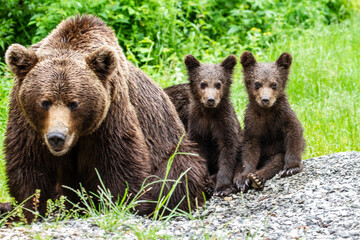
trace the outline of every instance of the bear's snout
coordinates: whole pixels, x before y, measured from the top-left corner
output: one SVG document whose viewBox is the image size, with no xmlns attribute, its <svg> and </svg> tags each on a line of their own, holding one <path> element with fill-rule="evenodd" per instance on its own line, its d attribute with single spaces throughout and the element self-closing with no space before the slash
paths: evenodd
<svg viewBox="0 0 360 240">
<path fill-rule="evenodd" d="M 207 103 L 209 106 L 213 106 L 215 103 L 215 98 L 214 97 L 210 97 L 207 99 Z"/>
<path fill-rule="evenodd" d="M 65 143 L 66 137 L 67 136 L 62 133 L 58 132 L 50 132 L 52 133 L 48 133 L 46 137 L 47 137 L 47 140 L 51 147 L 55 150 L 61 150 L 63 147 Z"/>
<path fill-rule="evenodd" d="M 210 108 L 216 108 L 219 102 L 220 102 L 221 95 L 219 91 L 220 90 L 218 90 L 214 88 L 208 87 L 210 88 L 206 88 L 201 94 L 201 101 L 205 107 Z"/>
<path fill-rule="evenodd" d="M 65 154 L 70 150 L 71 146 L 75 143 L 76 139 L 74 132 L 70 133 L 67 127 L 54 127 L 47 131 L 44 135 L 45 142 L 49 150 L 52 154 L 56 156 L 60 156 Z"/>
<path fill-rule="evenodd" d="M 259 89 L 254 91 L 254 96 L 256 101 L 260 107 L 268 108 L 272 107 L 275 102 L 276 102 L 277 97 L 276 93 L 272 88 L 268 87 L 263 87 Z"/>
<path fill-rule="evenodd" d="M 264 105 L 269 105 L 270 101 L 270 98 L 268 97 L 262 97 L 261 100 Z"/>
</svg>

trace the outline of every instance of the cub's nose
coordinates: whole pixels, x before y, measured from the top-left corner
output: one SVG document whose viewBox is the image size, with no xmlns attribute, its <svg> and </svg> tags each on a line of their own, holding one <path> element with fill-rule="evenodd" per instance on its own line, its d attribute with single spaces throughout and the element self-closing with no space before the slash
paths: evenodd
<svg viewBox="0 0 360 240">
<path fill-rule="evenodd" d="M 57 132 L 52 132 L 48 134 L 47 135 L 47 140 L 51 147 L 55 149 L 61 149 L 65 143 L 66 137 L 64 134 Z"/>
<path fill-rule="evenodd" d="M 207 100 L 207 103 L 210 105 L 214 105 L 215 103 L 215 98 L 211 97 L 210 96 Z"/>
<path fill-rule="evenodd" d="M 265 97 L 261 98 L 261 100 L 264 105 L 268 105 L 270 102 L 270 98 L 268 97 Z"/>
</svg>

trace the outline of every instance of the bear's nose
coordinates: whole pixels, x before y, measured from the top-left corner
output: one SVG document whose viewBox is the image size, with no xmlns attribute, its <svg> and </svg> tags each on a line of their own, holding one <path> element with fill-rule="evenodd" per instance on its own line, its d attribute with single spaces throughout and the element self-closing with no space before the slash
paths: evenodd
<svg viewBox="0 0 360 240">
<path fill-rule="evenodd" d="M 270 100 L 270 98 L 268 97 L 265 97 L 261 98 L 262 103 L 266 105 L 269 104 Z"/>
<path fill-rule="evenodd" d="M 47 135 L 47 140 L 50 145 L 55 149 L 59 149 L 59 148 L 63 147 L 64 143 L 65 143 L 66 137 L 64 134 L 57 132 L 52 132 L 48 134 Z"/>
<path fill-rule="evenodd" d="M 210 97 L 207 99 L 207 103 L 210 105 L 213 105 L 215 102 L 215 98 L 214 97 Z"/>
</svg>

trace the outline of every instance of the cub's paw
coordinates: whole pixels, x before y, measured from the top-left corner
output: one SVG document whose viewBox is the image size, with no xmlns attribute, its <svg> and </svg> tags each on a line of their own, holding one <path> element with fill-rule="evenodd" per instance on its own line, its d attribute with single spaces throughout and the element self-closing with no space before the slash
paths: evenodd
<svg viewBox="0 0 360 240">
<path fill-rule="evenodd" d="M 206 186 L 205 187 L 205 194 L 209 197 L 214 195 L 214 190 L 213 186 L 208 185 Z"/>
<path fill-rule="evenodd" d="M 213 195 L 214 193 L 215 186 L 215 182 L 212 180 L 214 179 L 209 176 L 205 179 L 205 191 L 204 191 L 207 197 L 209 197 Z"/>
<path fill-rule="evenodd" d="M 265 184 L 265 180 L 257 175 L 256 173 L 250 173 L 249 175 L 248 173 L 248 178 L 249 178 L 251 183 L 251 187 L 257 190 L 258 190 L 262 191 L 264 188 Z"/>
<path fill-rule="evenodd" d="M 301 172 L 302 168 L 303 167 L 296 167 L 294 168 L 286 168 L 279 172 L 279 176 L 282 178 L 283 177 L 291 176 L 300 172 Z"/>
<path fill-rule="evenodd" d="M 231 186 L 226 186 L 228 187 L 219 188 L 214 191 L 214 196 L 217 196 L 222 197 L 227 196 L 233 192 L 234 192 L 235 189 Z"/>
<path fill-rule="evenodd" d="M 234 179 L 234 181 L 235 187 L 237 191 L 246 192 L 247 192 L 247 191 L 250 187 L 250 179 L 246 176 L 241 176 L 238 178 Z"/>
</svg>

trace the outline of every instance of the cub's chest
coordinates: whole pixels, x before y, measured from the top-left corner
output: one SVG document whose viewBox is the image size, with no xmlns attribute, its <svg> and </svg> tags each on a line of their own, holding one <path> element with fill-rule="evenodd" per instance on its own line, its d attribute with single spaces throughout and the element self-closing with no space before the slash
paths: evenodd
<svg viewBox="0 0 360 240">
<path fill-rule="evenodd" d="M 194 129 L 197 133 L 198 134 L 203 136 L 212 137 L 218 130 L 220 128 L 219 123 L 210 118 L 206 117 L 202 117 L 197 119 L 197 123 L 193 126 L 197 129 Z"/>
<path fill-rule="evenodd" d="M 260 120 L 258 126 L 260 133 L 261 142 L 265 144 L 266 143 L 272 144 L 276 142 L 283 141 L 284 135 L 284 130 L 283 132 L 284 127 L 284 123 L 280 117 L 274 114 L 274 115 L 267 116 L 263 116 L 258 120 Z"/>
</svg>

